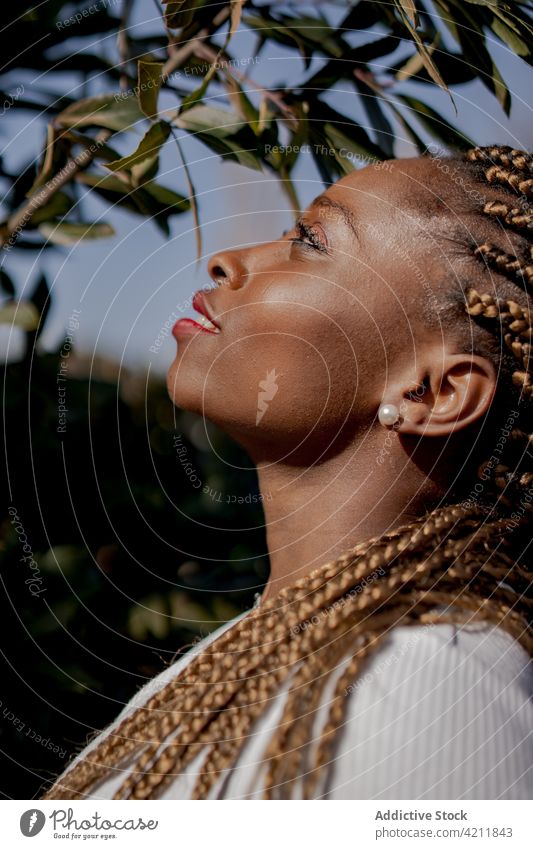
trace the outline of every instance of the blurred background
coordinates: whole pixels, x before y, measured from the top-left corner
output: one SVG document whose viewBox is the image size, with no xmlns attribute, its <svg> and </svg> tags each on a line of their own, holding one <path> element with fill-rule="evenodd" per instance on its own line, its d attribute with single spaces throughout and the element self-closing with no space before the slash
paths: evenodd
<svg viewBox="0 0 533 849">
<path fill-rule="evenodd" d="M 415 32 L 423 32 L 437 71 L 422 62 L 407 21 L 387 3 L 246 3 L 228 49 L 224 24 L 210 24 L 229 4 L 191 3 L 192 20 L 174 20 L 157 0 L 74 2 L 53 1 L 39 5 L 23 3 L 4 15 L 1 48 L 0 194 L 4 224 L 0 274 L 4 452 L 0 549 L 2 685 L 0 693 L 0 749 L 3 798 L 37 797 L 44 780 L 60 772 L 89 734 L 111 721 L 134 692 L 201 637 L 249 607 L 268 576 L 262 513 L 255 474 L 242 450 L 204 420 L 171 407 L 163 381 L 175 350 L 170 315 L 192 315 L 191 293 L 207 283 L 206 260 L 218 250 L 277 238 L 291 223 L 295 213 L 355 162 L 329 153 L 322 162 L 308 146 L 320 138 L 302 133 L 302 115 L 313 115 L 330 145 L 332 124 L 344 133 L 335 150 L 348 140 L 358 157 L 413 156 L 432 143 L 448 148 L 497 143 L 532 149 L 530 46 L 522 29 L 500 29 L 487 18 L 465 19 L 464 32 L 479 24 L 480 40 L 455 38 L 452 27 L 438 27 L 439 3 L 419 3 Z M 203 47 L 176 65 L 170 86 L 161 85 L 158 110 L 167 117 L 206 78 L 214 49 L 232 60 L 231 73 L 217 74 L 196 102 L 218 109 L 233 109 L 253 127 L 258 158 L 251 163 L 206 133 L 180 132 L 178 145 L 166 144 L 159 153 L 157 179 L 172 195 L 150 194 L 157 208 L 134 206 L 111 185 L 79 178 L 69 184 L 10 241 L 12 218 L 63 167 L 81 140 L 72 136 L 66 149 L 50 145 L 49 123 L 81 101 L 110 92 L 126 92 L 134 86 L 136 61 L 165 62 L 169 31 L 179 34 L 178 50 L 200 33 Z M 110 141 L 116 156 L 125 156 L 143 136 L 138 127 L 117 135 Z M 268 147 L 299 144 L 299 154 L 273 159 Z M 436 83 L 437 72 L 449 84 L 454 99 Z M 485 14 L 482 4 L 471 4 L 472 14 Z M 146 182 L 132 196 L 152 190 Z M 526 17 L 532 9 L 513 3 Z M 203 244 L 198 253 L 198 216 Z M 90 220 L 92 234 L 79 235 Z M 67 212 L 71 229 L 60 227 Z"/>
</svg>

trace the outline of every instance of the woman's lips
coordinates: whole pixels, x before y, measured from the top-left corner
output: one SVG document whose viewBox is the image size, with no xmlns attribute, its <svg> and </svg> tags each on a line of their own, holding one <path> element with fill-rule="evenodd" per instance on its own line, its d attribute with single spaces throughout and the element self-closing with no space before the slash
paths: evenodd
<svg viewBox="0 0 533 849">
<path fill-rule="evenodd" d="M 190 318 L 184 318 L 178 320 L 172 328 L 172 334 L 176 339 L 180 336 L 189 335 L 193 335 L 199 332 L 208 333 L 214 335 L 218 334 L 220 330 L 210 323 L 205 325 L 201 322 L 205 321 L 206 323 L 210 320 L 206 319 L 200 318 L 200 322 Z"/>
<path fill-rule="evenodd" d="M 201 289 L 194 294 L 192 302 L 193 308 L 199 313 L 198 320 L 190 318 L 184 318 L 177 321 L 171 331 L 176 339 L 181 335 L 189 335 L 201 332 L 216 334 L 220 333 L 220 329 L 211 314 L 211 311 L 207 302 Z"/>
</svg>

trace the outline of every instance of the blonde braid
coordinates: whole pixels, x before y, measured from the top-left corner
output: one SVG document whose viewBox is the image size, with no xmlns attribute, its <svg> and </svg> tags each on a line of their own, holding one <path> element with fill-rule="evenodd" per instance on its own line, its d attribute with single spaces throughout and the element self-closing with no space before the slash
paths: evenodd
<svg viewBox="0 0 533 849">
<path fill-rule="evenodd" d="M 487 588 L 488 595 L 480 599 L 479 594 L 464 590 L 456 599 L 461 611 L 453 612 L 447 609 L 445 613 L 437 613 L 433 610 L 440 605 L 449 608 L 449 593 L 439 592 L 431 588 L 424 590 L 419 588 L 413 593 L 418 607 L 423 603 L 428 611 L 412 616 L 413 602 L 409 605 L 408 615 L 401 619 L 395 619 L 394 625 L 430 625 L 441 623 L 459 623 L 465 621 L 465 611 L 470 610 L 472 615 L 467 619 L 478 618 L 506 625 L 508 631 L 512 631 L 515 638 L 525 643 L 531 653 L 533 649 L 533 637 L 527 634 L 527 626 L 522 616 L 514 611 L 508 601 L 516 602 L 516 596 L 510 589 L 504 598 L 495 600 L 490 599 L 495 584 L 493 580 Z M 368 656 L 372 644 L 367 643 L 364 648 L 355 653 L 336 684 L 329 715 L 317 750 L 313 767 L 304 778 L 305 798 L 313 798 L 319 777 L 332 758 L 331 751 L 336 740 L 338 731 L 342 727 L 347 707 L 347 694 L 360 673 L 362 664 Z M 460 549 L 457 557 L 461 559 L 461 568 L 450 566 L 446 571 L 446 578 L 464 580 L 468 575 L 470 582 L 478 570 L 473 564 L 465 568 L 465 549 Z M 373 616 L 373 622 L 376 632 L 375 641 L 382 642 L 387 635 L 387 627 L 379 630 L 379 616 Z M 502 569 L 492 566 L 488 570 L 493 577 L 502 581 Z M 390 615 L 386 611 L 382 616 L 390 629 Z M 523 600 L 529 610 L 533 606 L 530 601 Z M 507 577 L 511 569 L 507 568 L 503 574 Z M 529 574 L 527 586 L 531 586 Z M 500 590 L 504 587 L 499 587 L 498 594 L 503 595 Z"/>
<path fill-rule="evenodd" d="M 322 689 L 316 686 L 317 653 L 311 657 L 303 655 L 304 663 L 297 674 L 280 726 L 286 724 L 290 727 L 289 741 L 293 746 L 292 751 L 287 751 L 286 740 L 282 742 L 278 734 L 275 738 L 277 742 L 277 766 L 281 766 L 284 772 L 288 771 L 294 775 L 301 752 L 299 741 L 305 739 L 301 712 L 291 715 L 294 700 L 290 696 L 302 678 L 315 683 L 314 693 L 318 693 Z M 235 758 L 231 738 L 224 736 L 221 742 L 213 747 L 203 767 L 202 773 L 194 792 L 194 798 L 204 798 L 220 773 Z M 339 622 L 344 618 L 342 609 L 329 614 L 327 621 L 324 625 L 330 631 L 339 631 L 339 624 L 341 636 L 351 629 L 352 611 L 347 622 Z M 359 607 L 363 610 L 371 604 L 375 607 L 379 606 L 385 598 L 390 597 L 387 587 L 376 586 L 372 588 L 371 597 L 362 597 Z M 324 637 L 315 635 L 312 639 L 305 639 L 301 648 L 308 650 L 318 640 L 323 649 L 328 650 L 329 644 L 324 642 Z M 423 565 L 419 564 L 401 573 L 401 580 L 405 582 L 413 579 L 415 575 L 423 570 Z M 267 788 L 277 781 L 275 769 L 267 777 Z M 463 554 L 464 543 L 460 542 L 453 547 L 453 552 Z M 441 601 L 434 593 L 429 602 L 426 594 L 425 603 L 432 605 Z M 340 655 L 346 651 L 346 643 L 336 648 L 335 655 Z M 395 604 L 396 623 L 398 620 L 398 604 Z M 276 758 L 275 750 L 270 749 L 270 756 Z M 373 622 L 378 622 L 380 618 L 373 615 Z M 410 602 L 405 608 L 406 613 L 412 605 Z M 473 535 L 480 536 L 478 528 Z M 330 661 L 334 658 L 330 650 Z M 519 630 L 523 632 L 523 622 Z M 319 662 L 318 671 L 323 666 Z M 443 558 L 437 560 L 442 564 Z M 484 538 L 481 543 L 486 544 Z M 294 663 L 301 654 L 294 659 Z M 394 581 L 395 587 L 398 581 Z"/>
<path fill-rule="evenodd" d="M 489 242 L 478 246 L 475 250 L 476 255 L 482 257 L 487 265 L 508 276 L 514 277 L 519 281 L 523 280 L 530 286 L 533 282 L 533 266 L 530 253 L 526 258 L 520 258 L 501 249 Z"/>
<path fill-rule="evenodd" d="M 255 611 L 232 628 L 233 636 L 222 635 L 201 657 L 192 659 L 191 665 L 205 669 L 206 657 L 211 657 L 212 678 L 220 678 L 216 644 L 232 644 L 238 631 L 242 636 L 261 633 L 264 641 L 268 640 L 270 660 L 265 664 L 263 674 L 239 682 L 217 681 L 221 686 L 215 693 L 203 685 L 197 698 L 212 722 L 210 734 L 204 734 L 205 716 L 196 717 L 197 722 L 188 725 L 189 738 L 183 740 L 187 747 L 187 762 L 204 747 L 219 747 L 206 771 L 199 776 L 195 794 L 204 798 L 216 777 L 235 760 L 242 745 L 243 735 L 263 712 L 283 679 L 293 672 L 298 660 L 313 665 L 313 650 L 322 645 L 328 645 L 336 629 L 345 642 L 346 651 L 368 630 L 380 605 L 388 598 L 391 607 L 390 626 L 398 624 L 400 606 L 395 594 L 405 591 L 405 585 L 421 586 L 421 576 L 427 573 L 430 582 L 434 581 L 436 568 L 441 577 L 446 574 L 447 560 L 454 552 L 464 553 L 471 537 L 478 537 L 484 547 L 487 539 L 503 538 L 506 532 L 502 522 L 479 525 L 480 510 L 455 507 L 436 510 L 422 522 L 403 527 L 389 539 L 374 542 L 367 557 L 359 553 L 360 562 L 353 563 L 353 555 L 346 555 L 314 572 L 312 578 L 314 605 L 304 579 L 265 604 L 265 610 Z M 173 749 L 161 753 L 155 764 L 143 753 L 116 797 L 152 798 L 162 793 L 176 771 L 176 764 L 183 761 L 183 752 L 175 737 Z M 319 625 L 290 638 L 290 628 L 305 621 L 311 610 L 323 612 L 325 598 L 342 599 L 358 581 L 353 578 L 372 573 L 370 567 L 384 561 L 385 551 L 391 564 L 386 580 L 377 580 L 328 614 Z M 180 687 L 183 680 L 193 682 L 193 671 L 188 669 L 166 686 L 185 705 L 186 700 Z M 62 792 L 61 785 L 47 794 L 47 798 L 72 797 L 73 776 L 66 774 Z M 181 714 L 177 712 L 163 723 L 158 739 L 163 742 L 175 728 Z M 406 615 L 408 610 L 433 603 L 415 595 L 408 597 L 401 607 Z M 265 656 L 260 640 L 255 659 L 248 659 L 248 667 L 260 668 Z M 412 553 L 427 548 L 426 561 L 412 563 Z M 235 718 L 241 713 L 240 724 L 234 725 L 226 716 L 233 705 Z M 455 573 L 445 596 L 450 601 L 451 587 L 457 587 L 457 577 Z M 138 709 L 134 715 L 142 723 L 145 712 Z M 232 727 L 231 740 L 220 733 Z M 262 691 L 254 693 L 256 677 Z M 239 666 L 242 662 L 246 653 L 241 651 Z M 295 599 L 289 604 L 285 603 L 287 597 Z M 436 549 L 434 533 L 439 539 Z M 298 721 L 289 716 L 287 722 Z M 278 616 L 273 615 L 277 604 Z M 498 575 L 504 574 L 494 566 Z"/>
<path fill-rule="evenodd" d="M 283 658 L 281 673 L 286 677 L 294 665 L 301 660 L 308 662 L 310 656 L 316 649 L 316 636 L 312 631 L 306 632 L 300 641 L 289 643 L 287 656 L 282 655 L 285 647 L 281 641 L 287 637 L 287 629 L 291 619 L 286 608 L 282 621 L 277 623 L 268 618 L 265 624 L 265 632 L 271 636 L 268 653 L 272 664 L 265 663 L 264 636 L 261 645 L 262 653 L 253 666 L 260 666 L 262 673 L 259 677 L 260 684 L 265 678 L 264 673 Z M 195 790 L 195 795 L 201 792 L 206 792 L 221 770 L 223 762 L 221 750 L 227 758 L 226 714 L 222 714 L 209 728 L 209 733 L 196 743 L 211 744 L 211 749 L 202 770 L 209 774 L 200 779 L 200 784 Z M 170 774 L 170 759 L 172 755 L 172 773 L 177 774 L 178 770 L 183 768 L 185 757 L 187 764 L 191 760 L 181 748 L 184 744 L 179 734 L 173 743 L 172 752 L 163 753 L 158 764 L 150 766 L 150 772 Z M 331 582 L 325 587 L 319 581 L 317 588 L 318 602 L 310 608 L 299 606 L 298 619 L 304 618 L 307 610 L 313 611 L 324 607 L 324 588 L 331 594 Z M 247 697 L 247 691 L 255 686 L 255 676 L 250 676 L 250 670 L 241 676 L 241 687 L 235 698 Z M 133 796 L 139 799 L 147 788 L 153 789 L 157 786 L 161 791 L 168 781 L 150 779 L 142 784 Z M 135 783 L 131 775 L 120 791 L 121 799 Z M 266 694 L 264 698 L 256 700 L 255 707 L 261 714 L 265 709 L 267 699 Z M 153 750 L 137 763 L 140 770 L 147 765 L 153 754 Z M 338 596 L 349 581 L 344 576 L 334 595 Z M 329 624 L 332 628 L 337 622 L 334 616 L 329 616 Z M 348 557 L 344 556 L 337 561 L 339 566 L 343 566 Z M 256 709 L 247 718 L 247 722 L 255 717 Z M 377 560 L 373 556 L 369 561 L 374 565 Z M 220 733 L 221 742 L 217 744 L 217 737 Z M 157 749 L 160 743 L 156 743 L 152 749 Z M 250 703 L 255 700 L 250 696 Z M 259 611 L 257 618 L 262 615 Z"/>
<path fill-rule="evenodd" d="M 519 230 L 526 229 L 533 229 L 533 209 L 529 208 L 526 212 L 521 208 L 499 201 L 488 201 L 483 208 L 484 213 L 500 220 L 502 224 L 508 225 Z"/>
<path fill-rule="evenodd" d="M 533 197 L 533 157 L 527 152 L 513 149 L 509 147 L 503 146 L 499 147 L 483 147 L 472 149 L 466 153 L 466 161 L 486 163 L 488 167 L 484 174 L 487 182 L 499 184 L 529 198 Z"/>
<path fill-rule="evenodd" d="M 208 683 L 195 680 L 192 665 L 185 669 L 179 683 L 185 688 L 195 685 L 192 695 L 177 699 L 176 688 L 166 686 L 152 696 L 145 704 L 123 720 L 114 732 L 107 737 L 72 771 L 68 773 L 69 783 L 63 790 L 58 789 L 56 798 L 83 798 L 85 791 L 99 781 L 106 778 L 111 768 L 118 768 L 134 751 L 138 751 L 140 745 L 150 743 L 150 737 L 162 722 L 157 716 L 161 713 L 166 714 L 165 724 L 172 728 L 182 715 L 191 714 L 200 704 L 205 695 L 198 692 L 203 685 L 207 691 Z M 231 651 L 235 643 L 235 634 L 227 630 L 216 642 L 216 652 Z M 203 653 L 206 655 L 215 649 L 213 644 Z M 142 740 L 130 735 L 142 733 Z M 179 702 L 181 711 L 177 712 L 174 706 Z M 219 668 L 217 663 L 215 670 Z"/>
<path fill-rule="evenodd" d="M 525 151 L 518 149 L 514 149 L 509 146 L 501 145 L 493 145 L 495 146 L 476 147 L 466 152 L 466 159 L 473 162 L 478 161 L 492 165 L 496 164 L 508 168 L 512 168 L 525 173 L 533 173 L 533 158 L 531 154 Z"/>
<path fill-rule="evenodd" d="M 218 739 L 225 740 L 227 732 L 239 735 L 236 726 L 242 722 L 241 732 L 248 730 L 255 717 L 265 709 L 265 705 L 269 698 L 273 697 L 290 661 L 287 647 L 281 645 L 264 664 L 264 674 L 253 675 L 241 681 L 241 687 L 234 692 L 234 698 L 226 706 L 225 710 L 210 714 L 210 722 L 202 726 L 200 734 L 192 740 L 184 740 L 181 734 L 164 750 L 156 761 L 145 771 L 140 763 L 138 769 L 143 774 L 132 784 L 130 776 L 117 793 L 115 798 L 150 798 L 153 791 L 157 789 L 159 794 L 163 792 L 170 780 L 182 770 L 205 746 L 209 746 L 213 754 Z M 258 699 L 255 692 L 258 687 L 263 691 Z M 126 796 L 126 787 L 132 787 L 131 795 Z M 198 781 L 205 780 L 201 774 Z M 249 709 L 244 712 L 241 708 Z"/>
<path fill-rule="evenodd" d="M 487 293 L 480 294 L 476 289 L 470 289 L 467 293 L 467 312 L 471 315 L 488 319 L 498 319 L 501 325 L 506 346 L 520 363 L 521 368 L 513 373 L 512 378 L 514 384 L 522 389 L 525 395 L 530 397 L 533 391 L 530 369 L 531 363 L 531 347 L 532 335 L 531 312 L 526 308 L 511 300 L 496 299 L 491 295 Z"/>
<path fill-rule="evenodd" d="M 311 733 L 326 681 L 346 655 L 347 647 L 345 641 L 329 647 L 322 662 L 318 661 L 313 665 L 313 673 L 306 676 L 313 685 L 304 688 L 304 699 L 290 709 L 288 703 L 284 716 L 286 730 L 284 739 L 274 738 L 265 756 L 270 758 L 269 771 L 265 780 L 264 798 L 290 798 L 295 784 L 302 773 L 304 781 L 303 790 L 304 798 L 312 798 L 315 784 L 309 779 L 314 775 L 309 764 L 302 771 L 302 764 L 307 753 L 306 749 L 313 742 Z M 366 658 L 374 653 L 385 634 L 365 637 L 364 641 L 351 647 L 353 654 L 349 667 L 355 674 L 362 666 Z M 347 674 L 345 672 L 337 683 L 327 722 L 321 732 L 319 747 L 323 745 L 325 737 L 330 733 L 330 726 L 337 708 L 336 694 Z"/>
</svg>

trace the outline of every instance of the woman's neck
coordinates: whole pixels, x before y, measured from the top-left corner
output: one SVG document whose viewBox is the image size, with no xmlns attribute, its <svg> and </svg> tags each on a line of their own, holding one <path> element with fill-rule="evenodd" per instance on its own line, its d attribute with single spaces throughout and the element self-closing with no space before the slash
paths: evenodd
<svg viewBox="0 0 533 849">
<path fill-rule="evenodd" d="M 443 490 L 402 451 L 393 450 L 382 460 L 374 445 L 368 445 L 357 450 L 352 446 L 342 453 L 324 463 L 306 468 L 296 468 L 289 465 L 258 462 L 257 467 L 264 508 L 270 565 L 270 577 L 262 595 L 263 601 L 275 595 L 282 589 L 366 539 L 383 534 L 406 522 L 414 521 L 437 505 Z"/>
</svg>

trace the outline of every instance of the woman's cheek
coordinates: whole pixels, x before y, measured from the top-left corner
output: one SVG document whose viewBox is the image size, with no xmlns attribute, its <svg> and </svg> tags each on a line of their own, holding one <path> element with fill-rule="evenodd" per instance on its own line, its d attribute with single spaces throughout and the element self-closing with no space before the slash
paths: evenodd
<svg viewBox="0 0 533 849">
<path fill-rule="evenodd" d="M 251 332 L 221 349 L 211 366 L 205 378 L 203 394 L 205 415 L 228 425 L 245 427 L 281 435 L 296 434 L 303 439 L 320 419 L 331 395 L 331 385 L 328 363 L 314 344 L 304 337 L 293 332 L 272 330 L 264 331 Z"/>
</svg>

